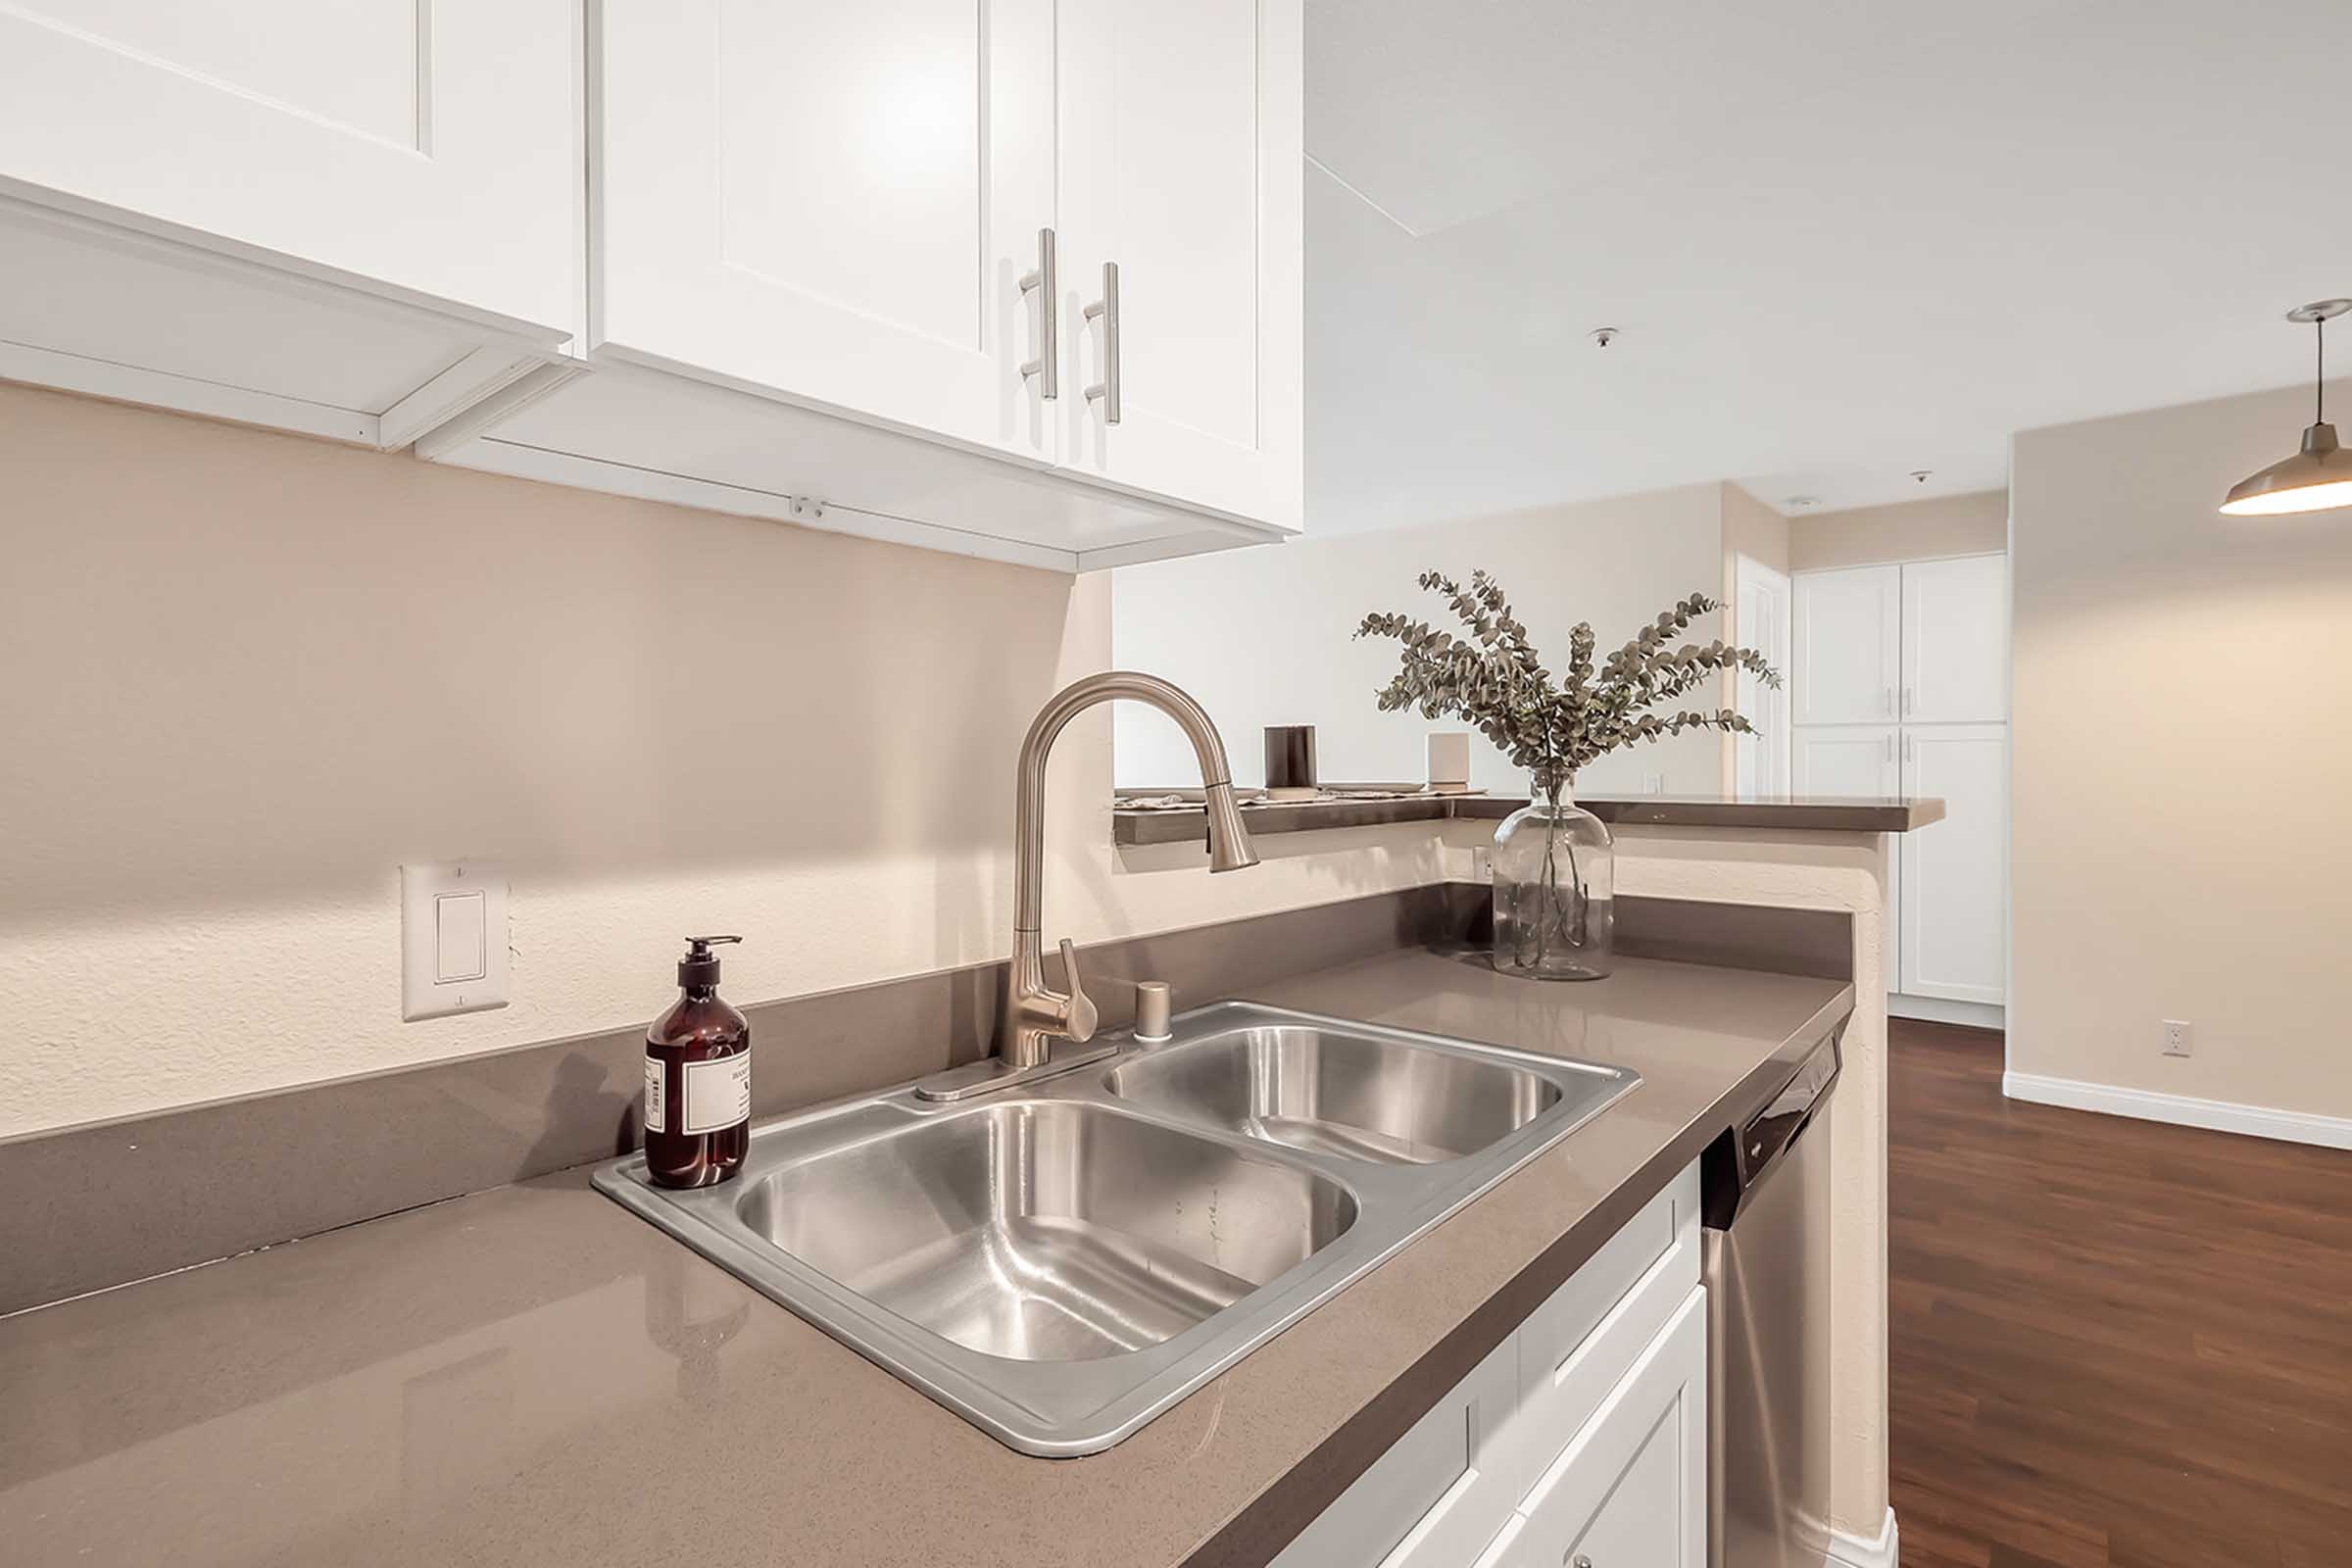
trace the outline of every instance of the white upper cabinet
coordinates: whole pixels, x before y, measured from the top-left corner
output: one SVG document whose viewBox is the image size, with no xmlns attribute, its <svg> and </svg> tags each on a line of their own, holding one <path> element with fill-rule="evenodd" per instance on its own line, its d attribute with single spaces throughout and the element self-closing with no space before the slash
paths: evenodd
<svg viewBox="0 0 2352 1568">
<path fill-rule="evenodd" d="M 1792 577 L 1792 721 L 1795 725 L 1885 723 L 1896 721 L 1900 676 L 1901 566 L 1888 565 L 1801 573 Z"/>
<path fill-rule="evenodd" d="M 564 0 L 431 6 L 413 0 L 36 0 L 1 8 L 0 170 L 14 185 L 126 215 L 137 227 L 166 225 L 526 323 L 569 329 L 575 308 L 569 260 L 574 249 L 577 85 L 576 5 Z"/>
<path fill-rule="evenodd" d="M 1211 0 L 1175 7 L 1121 0 L 607 0 L 592 12 L 588 364 L 537 374 L 418 445 L 441 461 L 1065 570 L 1091 569 L 1283 537 L 1299 525 L 1301 0 Z"/>
<path fill-rule="evenodd" d="M 574 0 L 431 7 L 409 0 L 35 0 L 0 8 L 0 374 L 361 440 L 402 439 L 566 340 L 578 320 L 580 56 Z"/>
<path fill-rule="evenodd" d="M 1040 265 L 1041 232 L 1054 225 L 1054 3 L 1045 0 L 608 0 L 602 9 L 597 351 L 980 448 L 1050 461 L 1054 455 L 1044 375 L 1020 368 L 1041 357 L 1048 299 L 1020 281 Z"/>
<path fill-rule="evenodd" d="M 1060 192 L 1065 327 L 1074 389 L 1063 407 L 1065 466 L 1133 490 L 1181 498 L 1209 510 L 1296 530 L 1301 512 L 1302 12 L 1296 0 L 1064 0 L 1059 7 Z"/>
<path fill-rule="evenodd" d="M 1905 564 L 1902 570 L 1901 716 L 1906 723 L 1995 722 L 2006 720 L 2008 709 L 2008 604 L 2006 556 L 1980 556 Z"/>
<path fill-rule="evenodd" d="M 1081 570 L 1282 538 L 1301 520 L 1301 0 L 0 0 L 0 376 L 416 452 L 427 459 L 1059 569 Z"/>
</svg>

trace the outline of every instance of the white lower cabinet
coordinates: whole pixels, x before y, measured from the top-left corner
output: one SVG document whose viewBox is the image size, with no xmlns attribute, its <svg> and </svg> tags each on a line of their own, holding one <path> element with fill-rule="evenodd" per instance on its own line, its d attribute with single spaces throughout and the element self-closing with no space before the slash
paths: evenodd
<svg viewBox="0 0 2352 1568">
<path fill-rule="evenodd" d="M 1563 1568 L 1585 1556 L 1593 1568 L 1700 1568 L 1706 1551 L 1706 1296 L 1699 1283 L 1698 1183 L 1693 1165 L 1643 1207 L 1274 1560 L 1280 1568 Z"/>
<path fill-rule="evenodd" d="M 1701 1568 L 1706 1559 L 1706 1297 L 1695 1288 L 1603 1405 L 1529 1494 L 1518 1509 L 1526 1521 L 1496 1563 L 1504 1568 Z"/>
</svg>

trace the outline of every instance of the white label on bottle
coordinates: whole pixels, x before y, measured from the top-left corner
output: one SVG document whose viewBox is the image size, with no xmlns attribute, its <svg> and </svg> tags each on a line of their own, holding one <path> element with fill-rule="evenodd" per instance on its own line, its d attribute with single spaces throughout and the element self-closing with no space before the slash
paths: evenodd
<svg viewBox="0 0 2352 1568">
<path fill-rule="evenodd" d="M 665 1075 L 662 1061 L 649 1053 L 644 1059 L 644 1101 L 643 1109 L 644 1131 L 656 1133 L 666 1132 L 666 1111 Z"/>
<path fill-rule="evenodd" d="M 751 1111 L 751 1054 L 745 1050 L 723 1057 L 686 1062 L 684 1068 L 682 1132 L 691 1135 L 720 1131 L 748 1121 Z"/>
</svg>

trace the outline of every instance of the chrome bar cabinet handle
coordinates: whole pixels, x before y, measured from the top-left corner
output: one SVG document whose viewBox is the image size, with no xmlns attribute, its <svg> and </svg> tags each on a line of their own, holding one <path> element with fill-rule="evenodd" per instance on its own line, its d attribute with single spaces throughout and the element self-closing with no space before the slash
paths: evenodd
<svg viewBox="0 0 2352 1568">
<path fill-rule="evenodd" d="M 1084 307 L 1084 316 L 1090 321 L 1100 318 L 1103 327 L 1103 380 L 1087 387 L 1084 395 L 1090 403 L 1099 401 L 1102 404 L 1105 423 L 1114 425 L 1120 422 L 1120 344 L 1118 271 L 1116 262 L 1104 262 L 1102 269 L 1102 299 Z"/>
<path fill-rule="evenodd" d="M 1042 400 L 1056 399 L 1058 388 L 1058 312 L 1055 232 L 1051 226 L 1038 230 L 1038 267 L 1022 275 L 1018 283 L 1023 296 L 1036 292 L 1041 302 L 1039 357 L 1021 364 L 1020 370 L 1024 380 L 1036 376 Z"/>
</svg>

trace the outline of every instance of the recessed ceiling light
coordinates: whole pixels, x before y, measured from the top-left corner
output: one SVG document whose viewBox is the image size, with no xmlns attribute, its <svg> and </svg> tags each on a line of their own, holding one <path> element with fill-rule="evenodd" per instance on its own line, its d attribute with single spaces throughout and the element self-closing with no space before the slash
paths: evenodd
<svg viewBox="0 0 2352 1568">
<path fill-rule="evenodd" d="M 2352 299 L 2331 299 L 2310 303 L 2286 313 L 2290 322 L 2314 325 L 2319 357 L 2315 422 L 2304 430 L 2300 452 L 2232 485 L 2220 511 L 2232 515 L 2273 515 L 2352 507 L 2352 458 L 2342 451 L 2333 426 L 2325 417 L 2324 329 L 2327 320 L 2352 310 Z"/>
<path fill-rule="evenodd" d="M 1798 495 L 1787 498 L 1785 503 L 1788 507 L 1797 510 L 1809 510 L 1817 508 L 1821 505 L 1820 497 L 1812 495 Z"/>
</svg>

